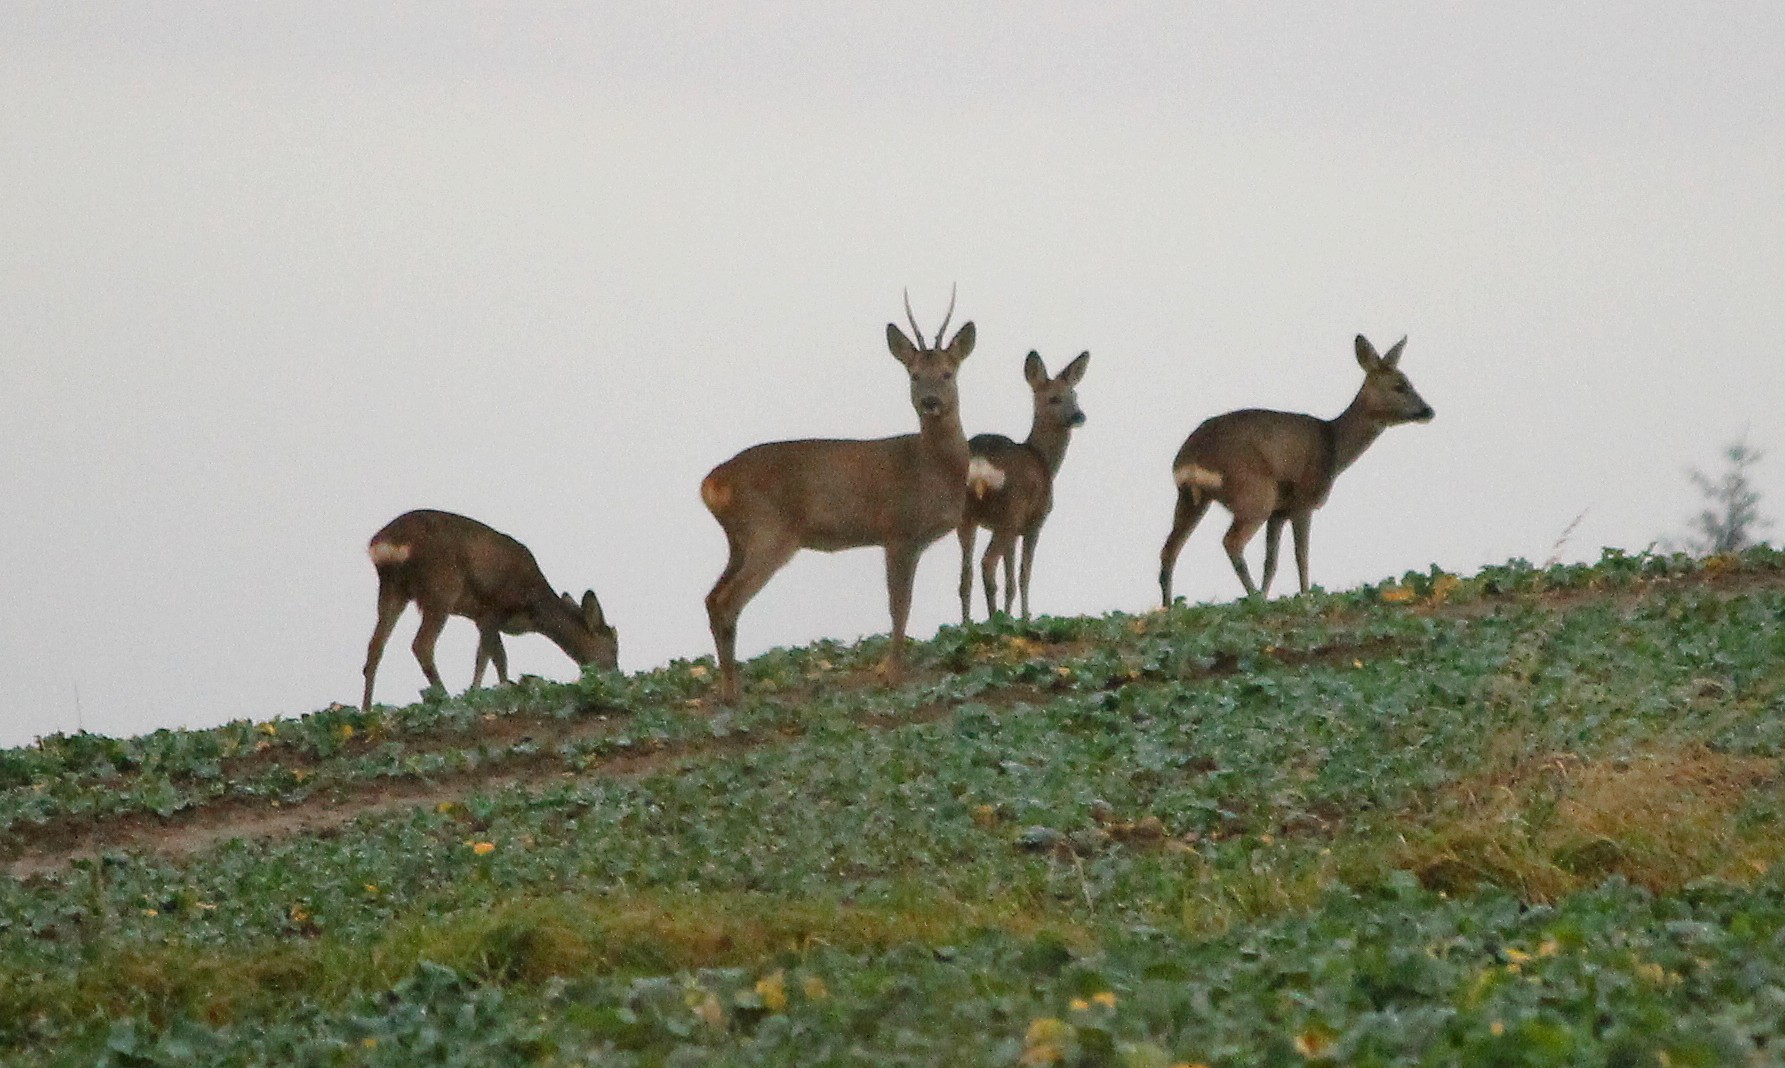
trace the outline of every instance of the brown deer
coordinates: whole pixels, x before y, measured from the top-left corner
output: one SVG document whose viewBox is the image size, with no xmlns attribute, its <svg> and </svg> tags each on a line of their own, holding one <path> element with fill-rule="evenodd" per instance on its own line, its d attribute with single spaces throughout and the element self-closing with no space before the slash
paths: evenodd
<svg viewBox="0 0 1785 1068">
<path fill-rule="evenodd" d="M 980 434 L 970 439 L 969 489 L 964 516 L 957 532 L 962 551 L 959 589 L 963 624 L 971 621 L 972 575 L 971 560 L 978 527 L 989 529 L 993 537 L 980 563 L 988 617 L 997 611 L 996 572 L 1000 559 L 1004 567 L 1004 613 L 1009 615 L 1017 588 L 1014 551 L 1019 536 L 1022 540 L 1020 590 L 1022 619 L 1030 617 L 1029 590 L 1034 550 L 1040 529 L 1051 511 L 1053 482 L 1060 469 L 1074 428 L 1083 424 L 1086 417 L 1077 404 L 1076 387 L 1088 367 L 1088 351 L 1070 362 L 1057 377 L 1050 378 L 1040 355 L 1032 350 L 1025 359 L 1024 375 L 1033 393 L 1032 427 L 1027 439 L 1020 443 L 1000 434 Z"/>
<path fill-rule="evenodd" d="M 1172 466 L 1178 493 L 1173 526 L 1161 552 L 1160 586 L 1164 605 L 1170 607 L 1173 566 L 1182 546 L 1213 500 L 1221 502 L 1234 516 L 1222 543 L 1248 596 L 1260 596 L 1241 553 L 1262 525 L 1267 534 L 1262 593 L 1266 597 L 1277 566 L 1281 529 L 1286 520 L 1292 526 L 1301 593 L 1309 591 L 1308 540 L 1312 512 L 1325 502 L 1336 476 L 1356 461 L 1384 429 L 1404 422 L 1429 422 L 1435 414 L 1398 368 L 1406 337 L 1381 356 L 1362 334 L 1355 339 L 1356 359 L 1365 372 L 1364 382 L 1350 405 L 1336 419 L 1324 420 L 1304 414 L 1252 409 L 1234 411 L 1207 419 L 1190 434 L 1178 452 Z"/>
<path fill-rule="evenodd" d="M 580 604 L 553 591 L 529 550 L 518 541 L 468 517 L 437 510 L 415 510 L 395 518 L 374 535 L 367 548 L 378 574 L 377 621 L 368 648 L 362 709 L 370 710 L 377 667 L 395 622 L 411 600 L 419 606 L 422 620 L 411 648 L 431 685 L 445 689 L 434 663 L 434 647 L 449 615 L 470 618 L 480 633 L 472 689 L 479 687 L 486 665 L 493 660 L 500 683 L 508 683 L 506 656 L 500 634 L 543 633 L 580 665 L 591 663 L 610 670 L 617 666 L 618 633 L 608 625 L 593 591 L 586 591 Z"/>
<path fill-rule="evenodd" d="M 886 330 L 887 346 L 908 372 L 911 400 L 919 419 L 920 433 L 873 440 L 810 439 L 767 443 L 748 448 L 712 470 L 700 484 L 701 498 L 723 528 L 729 545 L 729 562 L 705 601 L 720 663 L 719 699 L 736 702 L 740 689 L 735 650 L 737 621 L 744 606 L 801 547 L 827 551 L 866 546 L 883 546 L 893 634 L 886 674 L 893 683 L 902 677 L 905 631 L 917 563 L 924 549 L 959 524 L 964 504 L 969 453 L 958 410 L 956 370 L 973 349 L 976 336 L 973 322 L 965 323 L 946 346 L 941 343 L 954 308 L 953 298 L 934 343 L 926 347 L 906 295 L 906 312 L 914 333 L 908 338 L 890 322 Z"/>
</svg>

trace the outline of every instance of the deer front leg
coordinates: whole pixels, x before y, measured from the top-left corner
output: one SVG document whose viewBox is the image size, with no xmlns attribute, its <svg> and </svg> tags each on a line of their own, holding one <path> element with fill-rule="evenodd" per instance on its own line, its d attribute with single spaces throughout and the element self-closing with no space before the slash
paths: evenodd
<svg viewBox="0 0 1785 1068">
<path fill-rule="evenodd" d="M 922 546 L 889 543 L 885 549 L 888 593 L 892 623 L 891 648 L 887 665 L 888 684 L 895 684 L 903 680 L 905 635 L 916 569 Z"/>
<path fill-rule="evenodd" d="M 1029 590 L 1035 546 L 1040 529 L 1038 525 L 1026 533 L 1022 540 L 1022 557 L 1019 581 L 1022 619 L 1027 622 L 1030 618 Z"/>
<path fill-rule="evenodd" d="M 987 604 L 988 619 L 994 618 L 998 611 L 998 588 L 997 571 L 1001 560 L 1008 560 L 1011 547 L 1010 540 L 1002 531 L 994 529 L 987 549 L 981 561 L 981 576 Z M 1005 613 L 1008 614 L 1008 602 Z"/>
<path fill-rule="evenodd" d="M 1309 570 L 1309 540 L 1311 525 L 1311 512 L 1301 512 L 1292 517 L 1291 521 L 1295 556 L 1298 572 L 1301 593 L 1305 595 L 1310 591 Z"/>
<path fill-rule="evenodd" d="M 972 573 L 972 555 L 977 533 L 977 524 L 970 521 L 964 521 L 956 530 L 961 549 L 961 561 L 959 591 L 961 607 L 961 618 L 963 625 L 971 623 Z"/>
</svg>

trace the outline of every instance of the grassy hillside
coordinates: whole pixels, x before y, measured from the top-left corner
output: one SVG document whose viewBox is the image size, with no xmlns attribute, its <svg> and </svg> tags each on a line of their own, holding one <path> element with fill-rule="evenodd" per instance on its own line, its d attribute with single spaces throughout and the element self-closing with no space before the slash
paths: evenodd
<svg viewBox="0 0 1785 1068">
<path fill-rule="evenodd" d="M 386 707 L 124 740 L 60 736 L 0 756 L 0 1056 L 20 1064 L 850 1064 L 854 1065 L 1775 1064 L 1785 1049 L 1785 798 L 1785 554 L 1765 549 L 1706 561 L 1609 553 L 1598 565 L 1414 575 L 1346 593 L 1152 613 L 949 628 L 914 649 L 914 681 L 895 691 L 876 683 L 882 641 L 776 651 L 747 666 L 748 702 L 732 712 L 710 706 L 710 661 Z"/>
</svg>

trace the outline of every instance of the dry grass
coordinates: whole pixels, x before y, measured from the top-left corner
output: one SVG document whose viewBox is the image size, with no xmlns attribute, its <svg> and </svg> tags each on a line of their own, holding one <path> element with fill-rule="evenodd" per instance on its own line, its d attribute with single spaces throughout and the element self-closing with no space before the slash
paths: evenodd
<svg viewBox="0 0 1785 1068">
<path fill-rule="evenodd" d="M 1632 756 L 1588 762 L 1570 754 L 1551 754 L 1458 784 L 1413 819 L 1415 826 L 1402 835 L 1397 863 L 1418 873 L 1428 887 L 1462 891 L 1484 882 L 1502 886 L 1529 900 L 1549 901 L 1615 876 L 1659 892 L 1674 889 L 1698 877 L 1713 876 L 1739 882 L 1751 879 L 1785 856 L 1785 840 L 1773 822 L 1749 818 L 1778 790 L 1780 767 L 1776 759 L 1718 753 L 1697 745 L 1649 749 Z"/>
</svg>

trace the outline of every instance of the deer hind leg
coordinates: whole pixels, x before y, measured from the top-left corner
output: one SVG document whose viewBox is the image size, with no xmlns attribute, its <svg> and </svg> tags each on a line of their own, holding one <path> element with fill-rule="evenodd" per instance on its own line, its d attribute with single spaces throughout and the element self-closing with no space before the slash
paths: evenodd
<svg viewBox="0 0 1785 1068">
<path fill-rule="evenodd" d="M 412 644 L 412 650 L 431 686 L 444 691 L 445 687 L 437 670 L 434 656 L 436 643 L 450 614 L 445 609 L 432 605 L 422 605 L 422 621 Z"/>
<path fill-rule="evenodd" d="M 731 551 L 726 569 L 705 599 L 720 668 L 719 700 L 728 703 L 737 702 L 740 692 L 739 673 L 735 653 L 737 621 L 744 607 L 799 548 L 797 539 L 780 532 L 758 536 L 747 541 L 728 532 Z"/>
<path fill-rule="evenodd" d="M 1172 572 L 1183 545 L 1208 509 L 1212 500 L 1192 486 L 1179 487 L 1172 528 L 1162 550 L 1159 577 L 1163 605 L 1169 609 L 1172 601 Z"/>
<path fill-rule="evenodd" d="M 363 669 L 364 683 L 362 709 L 369 712 L 371 708 L 375 675 L 385 647 L 394 626 L 407 604 L 407 599 L 381 573 L 377 601 L 377 620 L 368 647 L 367 658 Z"/>
<path fill-rule="evenodd" d="M 985 555 L 980 556 L 980 586 L 985 589 L 985 618 L 990 621 L 998 615 L 998 562 L 1010 556 L 1010 542 L 999 529 L 992 529 L 992 539 L 985 546 Z"/>
<path fill-rule="evenodd" d="M 1310 588 L 1309 575 L 1309 537 L 1311 525 L 1311 512 L 1303 512 L 1295 513 L 1291 518 L 1291 525 L 1294 542 L 1294 549 L 1301 594 L 1307 594 Z"/>
<path fill-rule="evenodd" d="M 977 524 L 971 521 L 964 521 L 956 530 L 961 549 L 961 561 L 959 591 L 961 607 L 961 618 L 963 625 L 971 623 L 972 575 L 972 556 L 977 534 Z"/>
<path fill-rule="evenodd" d="M 1278 512 L 1271 515 L 1266 524 L 1266 551 L 1261 586 L 1261 595 L 1267 598 L 1277 569 L 1282 529 L 1288 518 L 1286 514 Z"/>
<path fill-rule="evenodd" d="M 486 665 L 493 662 L 495 666 L 499 683 L 506 686 L 509 682 L 505 651 L 501 638 L 501 632 L 499 623 L 491 623 L 487 625 L 479 624 L 480 638 L 471 689 L 475 689 L 481 686 L 481 682 Z"/>
<path fill-rule="evenodd" d="M 1040 529 L 1039 525 L 1026 533 L 1022 539 L 1022 556 L 1019 582 L 1022 620 L 1027 621 L 1030 617 L 1029 589 L 1035 546 Z"/>
</svg>

